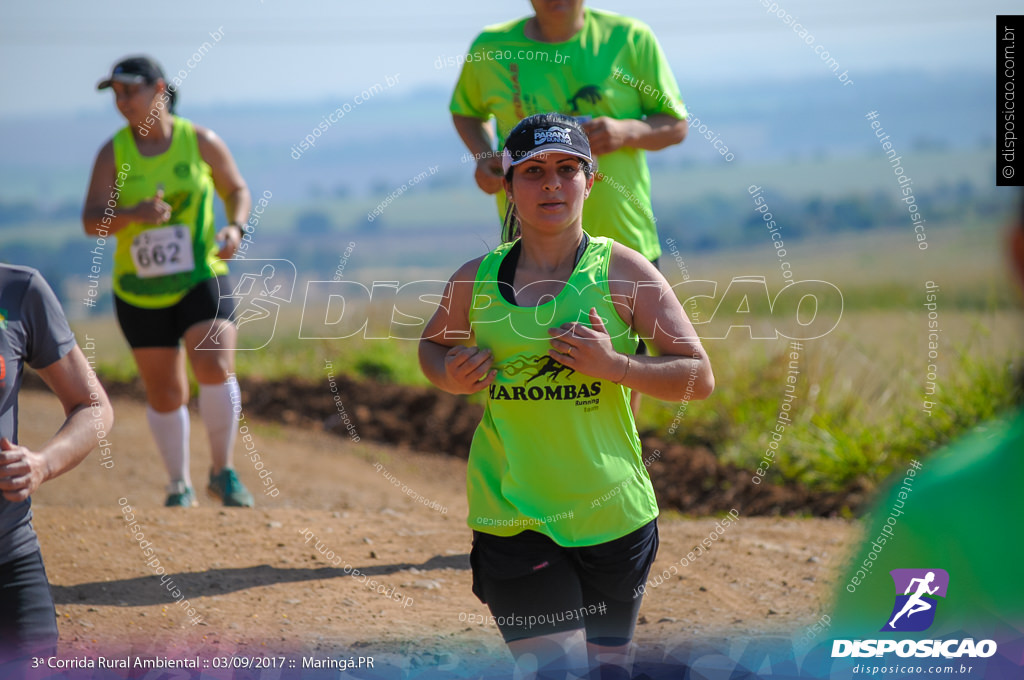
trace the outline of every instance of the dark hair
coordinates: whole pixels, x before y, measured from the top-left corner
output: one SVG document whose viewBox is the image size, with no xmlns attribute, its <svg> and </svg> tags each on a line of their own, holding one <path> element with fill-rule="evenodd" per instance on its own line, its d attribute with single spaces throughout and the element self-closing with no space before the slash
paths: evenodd
<svg viewBox="0 0 1024 680">
<path fill-rule="evenodd" d="M 177 99 L 177 90 L 169 81 L 158 62 L 149 57 L 145 57 L 154 65 L 156 72 L 154 78 L 146 78 L 147 84 L 154 85 L 159 80 L 163 80 L 165 84 L 165 106 L 168 112 L 175 115 Z"/>
<path fill-rule="evenodd" d="M 165 92 L 167 97 L 166 106 L 168 113 L 175 114 L 177 99 L 177 91 L 175 87 L 169 83 L 168 84 L 165 78 Z"/>
<path fill-rule="evenodd" d="M 569 126 L 586 138 L 586 133 L 576 118 L 561 113 L 551 112 L 549 113 L 535 114 L 521 120 L 513 129 L 506 138 L 507 145 L 507 139 L 524 127 L 549 127 L 555 125 Z M 506 210 L 502 225 L 502 242 L 510 242 L 520 234 L 520 223 L 515 211 L 514 203 L 506 197 Z M 593 164 L 581 158 L 580 167 L 588 180 L 593 173 Z M 515 166 L 510 166 L 503 176 L 510 186 L 512 185 Z"/>
<path fill-rule="evenodd" d="M 151 77 L 146 77 L 147 84 L 151 85 L 155 85 L 158 80 L 163 80 L 165 84 L 165 105 L 168 112 L 174 115 L 177 101 L 177 93 L 176 89 L 169 81 L 158 62 L 150 57 L 142 57 L 149 60 L 154 68 L 154 72 Z"/>
<path fill-rule="evenodd" d="M 124 76 L 128 76 L 127 82 L 134 82 L 133 78 L 142 78 L 142 82 L 149 86 L 155 85 L 159 80 L 163 80 L 165 84 L 165 95 L 163 99 L 163 106 L 171 113 L 175 113 L 177 96 L 176 88 L 169 83 L 160 64 L 150 56 L 141 54 L 124 58 L 113 66 L 110 76 L 100 81 L 97 86 L 97 90 L 103 90 L 108 88 L 120 78 L 125 81 Z"/>
</svg>

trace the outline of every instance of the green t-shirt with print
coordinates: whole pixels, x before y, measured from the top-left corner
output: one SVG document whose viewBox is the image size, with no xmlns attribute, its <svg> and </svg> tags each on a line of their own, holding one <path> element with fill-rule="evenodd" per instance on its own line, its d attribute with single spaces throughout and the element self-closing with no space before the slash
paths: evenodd
<svg viewBox="0 0 1024 680">
<path fill-rule="evenodd" d="M 586 8 L 584 26 L 572 39 L 561 43 L 543 43 L 525 37 L 526 18 L 486 28 L 470 47 L 449 107 L 453 114 L 486 120 L 495 117 L 500 143 L 520 120 L 533 114 L 555 112 L 580 117 L 607 116 L 616 119 L 640 119 L 646 116 L 665 113 L 684 119 L 687 115 L 674 76 L 651 29 L 640 21 L 608 12 Z M 583 225 L 592 235 L 607 236 L 636 250 L 652 261 L 661 254 L 650 198 L 650 177 L 644 149 L 623 148 L 598 158 L 599 178 L 584 206 Z M 504 215 L 504 193 L 498 195 L 499 214 Z"/>
</svg>

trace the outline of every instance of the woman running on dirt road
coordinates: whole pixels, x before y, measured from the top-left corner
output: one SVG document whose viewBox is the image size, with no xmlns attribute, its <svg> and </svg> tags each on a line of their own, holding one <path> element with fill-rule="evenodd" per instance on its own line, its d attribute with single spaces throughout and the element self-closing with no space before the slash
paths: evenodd
<svg viewBox="0 0 1024 680">
<path fill-rule="evenodd" d="M 83 214 L 85 233 L 96 237 L 118 236 L 112 275 L 118 321 L 132 350 L 147 395 L 147 419 L 170 478 L 165 506 L 196 506 L 189 469 L 189 393 L 182 339 L 199 386 L 199 413 L 208 433 L 212 460 L 208 492 L 227 506 L 253 506 L 253 499 L 234 471 L 230 460 L 237 431 L 238 384 L 233 376 L 236 329 L 232 321 L 233 303 L 220 292 L 229 288 L 227 259 L 235 255 L 251 205 L 249 191 L 225 143 L 211 131 L 173 114 L 175 96 L 156 61 L 140 55 L 119 61 L 97 89 L 113 88 L 116 106 L 128 124 L 100 149 L 94 166 Z M 229 224 L 218 231 L 214 230 L 213 191 L 222 198 Z"/>
<path fill-rule="evenodd" d="M 422 370 L 435 385 L 450 393 L 467 394 L 487 390 L 486 410 L 473 440 L 467 473 L 474 593 L 487 605 L 522 673 L 572 672 L 585 677 L 588 668 L 600 666 L 604 677 L 629 677 L 630 644 L 642 598 L 633 591 L 644 583 L 658 547 L 656 502 L 629 404 L 632 389 L 663 400 L 702 399 L 715 387 L 710 362 L 670 285 L 644 255 L 605 238 L 587 236 L 582 224 L 583 205 L 593 184 L 592 157 L 586 134 L 575 120 L 560 114 L 538 114 L 522 120 L 509 135 L 503 153 L 504 187 L 511 201 L 501 247 L 462 266 L 451 278 L 439 307 L 425 328 L 419 347 Z M 639 334 L 654 350 L 654 356 L 635 356 Z"/>
</svg>

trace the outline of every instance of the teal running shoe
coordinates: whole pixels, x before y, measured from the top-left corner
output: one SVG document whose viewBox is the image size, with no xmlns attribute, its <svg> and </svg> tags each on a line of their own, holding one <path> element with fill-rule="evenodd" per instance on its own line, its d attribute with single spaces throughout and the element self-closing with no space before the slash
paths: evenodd
<svg viewBox="0 0 1024 680">
<path fill-rule="evenodd" d="M 208 492 L 212 497 L 221 500 L 224 506 L 235 507 L 251 507 L 255 504 L 253 497 L 239 479 L 234 469 L 226 468 L 216 475 L 211 472 L 209 483 Z"/>
<path fill-rule="evenodd" d="M 186 485 L 184 481 L 180 481 L 171 482 L 168 486 L 168 495 L 165 501 L 165 507 L 194 507 L 198 505 L 195 495 L 192 488 Z"/>
</svg>

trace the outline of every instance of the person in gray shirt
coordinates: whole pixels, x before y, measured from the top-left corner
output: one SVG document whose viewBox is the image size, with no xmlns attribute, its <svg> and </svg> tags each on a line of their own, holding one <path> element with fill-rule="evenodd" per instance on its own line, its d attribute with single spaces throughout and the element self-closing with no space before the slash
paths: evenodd
<svg viewBox="0 0 1024 680">
<path fill-rule="evenodd" d="M 30 656 L 49 656 L 56 653 L 57 631 L 55 610 L 36 534 L 31 523 L 31 495 L 45 482 L 66 472 L 81 462 L 113 425 L 113 411 L 107 396 L 77 343 L 58 301 L 48 284 L 36 270 L 26 267 L 0 264 L 0 677 L 11 677 Z M 36 370 L 60 401 L 67 418 L 50 440 L 33 449 L 18 444 L 18 396 L 25 364 Z"/>
</svg>

